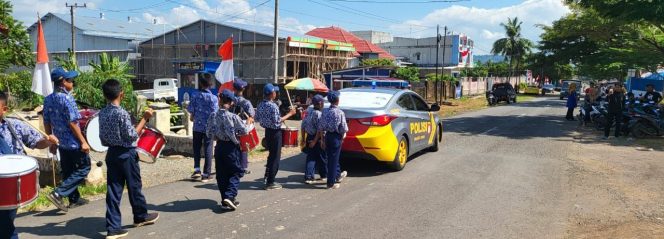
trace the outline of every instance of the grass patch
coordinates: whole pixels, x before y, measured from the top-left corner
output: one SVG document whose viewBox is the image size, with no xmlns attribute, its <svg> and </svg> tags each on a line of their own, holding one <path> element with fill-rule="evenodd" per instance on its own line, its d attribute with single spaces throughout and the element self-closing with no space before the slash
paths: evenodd
<svg viewBox="0 0 664 239">
<path fill-rule="evenodd" d="M 531 101 L 535 99 L 536 97 L 533 95 L 528 95 L 518 94 L 517 97 L 517 102 L 522 102 Z"/>
<path fill-rule="evenodd" d="M 462 113 L 482 109 L 487 107 L 487 102 L 485 96 L 479 96 L 477 97 L 462 97 L 459 99 L 448 99 L 446 104 L 441 105 L 441 109 L 438 114 L 442 117 L 448 117 L 456 115 Z"/>
<path fill-rule="evenodd" d="M 34 211 L 38 211 L 49 207 L 53 204 L 47 199 L 46 195 L 52 192 L 53 188 L 49 186 L 45 187 L 40 189 L 38 198 L 34 202 L 27 206 L 20 209 L 19 212 Z M 107 187 L 106 183 L 100 185 L 94 186 L 96 185 L 81 185 L 78 189 L 80 194 L 82 198 L 87 198 L 106 193 L 107 191 Z M 64 201 L 67 201 L 66 197 Z"/>
</svg>

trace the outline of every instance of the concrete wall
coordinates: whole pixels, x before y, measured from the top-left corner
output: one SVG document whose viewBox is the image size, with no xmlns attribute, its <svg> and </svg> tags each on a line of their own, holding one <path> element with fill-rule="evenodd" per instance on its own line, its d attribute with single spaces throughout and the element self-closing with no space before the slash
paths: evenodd
<svg viewBox="0 0 664 239">
<path fill-rule="evenodd" d="M 396 57 L 402 57 L 406 58 L 405 61 L 419 65 L 435 65 L 436 61 L 436 38 L 434 37 L 418 39 L 414 38 L 394 37 L 394 41 L 386 43 L 378 44 L 381 47 Z M 456 65 L 456 62 L 452 62 L 453 50 L 452 52 L 453 45 L 452 36 L 448 36 L 444 46 L 441 39 L 441 46 L 438 53 L 439 59 L 439 63 L 442 67 L 444 58 L 445 66 Z M 443 48 L 445 48 L 445 53 L 443 56 Z"/>
<path fill-rule="evenodd" d="M 374 44 L 391 42 L 393 41 L 393 37 L 390 33 L 377 31 L 372 31 L 368 30 L 370 31 L 352 31 L 350 32 L 358 37 L 368 41 Z"/>
</svg>

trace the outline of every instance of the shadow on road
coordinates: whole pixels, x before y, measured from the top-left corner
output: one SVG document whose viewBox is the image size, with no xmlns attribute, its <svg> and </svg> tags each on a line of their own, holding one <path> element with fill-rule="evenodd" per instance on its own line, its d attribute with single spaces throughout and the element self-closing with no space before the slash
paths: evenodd
<svg viewBox="0 0 664 239">
<path fill-rule="evenodd" d="M 152 210 L 160 212 L 185 212 L 201 210 L 206 209 L 210 209 L 218 205 L 218 202 L 213 200 L 207 199 L 194 199 L 192 200 L 180 200 L 166 203 L 159 205 L 148 204 L 147 206 L 149 210 Z M 216 191 L 216 185 L 214 185 L 215 189 Z"/>
<path fill-rule="evenodd" d="M 104 226 L 106 221 L 105 218 L 99 217 L 79 217 L 65 222 L 63 227 L 60 222 L 46 224 L 41 226 L 31 227 L 17 227 L 17 231 L 23 233 L 40 237 L 44 237 L 48 236 L 55 237 L 64 237 L 71 235 L 86 238 L 104 238 L 106 230 Z"/>
</svg>

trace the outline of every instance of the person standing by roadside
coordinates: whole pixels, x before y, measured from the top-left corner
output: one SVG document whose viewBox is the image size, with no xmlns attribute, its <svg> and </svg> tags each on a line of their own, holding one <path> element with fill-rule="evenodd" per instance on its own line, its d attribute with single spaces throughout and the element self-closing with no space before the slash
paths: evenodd
<svg viewBox="0 0 664 239">
<path fill-rule="evenodd" d="M 327 178 L 327 157 L 325 151 L 320 147 L 324 136 L 318 134 L 318 128 L 322 114 L 321 110 L 324 108 L 324 98 L 320 95 L 316 94 L 311 100 L 313 105 L 312 109 L 308 109 L 306 116 L 302 121 L 301 130 L 306 133 L 305 146 L 304 151 L 306 155 L 305 174 L 305 184 L 311 184 L 315 183 L 315 172 L 316 168 L 321 178 Z"/>
<path fill-rule="evenodd" d="M 210 179 L 212 163 L 213 145 L 212 139 L 206 136 L 206 127 L 207 121 L 212 112 L 216 112 L 219 108 L 217 96 L 212 93 L 210 89 L 215 83 L 211 74 L 205 73 L 199 82 L 200 86 L 199 92 L 193 95 L 192 99 L 187 108 L 191 118 L 194 122 L 193 129 L 193 143 L 194 171 L 191 177 L 194 180 L 201 180 L 202 182 L 206 182 Z M 201 157 L 201 147 L 203 147 L 205 160 L 204 168 L 201 175 L 200 163 Z"/>
<path fill-rule="evenodd" d="M 248 125 L 236 114 L 229 111 L 236 100 L 234 94 L 225 88 L 220 95 L 221 107 L 217 112 L 212 114 L 208 120 L 207 125 L 207 137 L 217 140 L 215 151 L 215 163 L 217 184 L 222 198 L 221 204 L 223 209 L 228 210 L 235 210 L 240 205 L 236 199 L 238 192 L 238 187 L 240 183 L 240 179 L 244 176 L 244 168 L 242 168 L 240 144 L 238 135 L 244 135 L 248 133 Z"/>
<path fill-rule="evenodd" d="M 91 165 L 89 155 L 90 148 L 80 129 L 78 122 L 81 118 L 76 102 L 72 94 L 74 87 L 74 78 L 78 76 L 78 72 L 74 71 L 65 71 L 63 68 L 59 67 L 52 71 L 51 77 L 54 82 L 54 92 L 44 99 L 44 107 L 43 118 L 44 128 L 47 134 L 53 134 L 60 140 L 60 144 L 57 148 L 60 153 L 61 172 L 63 180 L 60 185 L 46 196 L 56 207 L 65 212 L 69 209 L 87 203 L 87 199 L 82 199 L 78 190 L 78 186 L 84 181 L 91 169 Z M 69 205 L 65 206 L 63 198 L 68 197 L 69 201 Z M 55 154 L 56 152 L 55 146 L 52 146 L 51 152 Z"/>
<path fill-rule="evenodd" d="M 643 96 L 642 98 L 642 102 L 647 103 L 653 104 L 657 104 L 662 101 L 662 95 L 654 90 L 654 85 L 652 84 L 648 84 L 646 87 L 646 92 Z"/>
<path fill-rule="evenodd" d="M 333 91 L 329 91 L 327 98 L 330 103 L 330 107 L 324 110 L 321 116 L 321 120 L 318 127 L 319 135 L 325 134 L 325 139 L 323 142 L 322 147 L 325 151 L 327 156 L 327 189 L 338 189 L 340 186 L 340 182 L 346 177 L 347 173 L 346 171 L 341 172 L 339 161 L 342 142 L 348 132 L 348 128 L 344 112 L 339 109 L 339 92 Z"/>
<path fill-rule="evenodd" d="M 279 165 L 281 157 L 282 139 L 282 132 L 281 127 L 282 123 L 297 113 L 295 109 L 291 107 L 289 113 L 282 117 L 280 117 L 279 106 L 273 101 L 276 99 L 279 88 L 271 84 L 266 84 L 263 91 L 264 95 L 264 99 L 257 107 L 256 119 L 265 130 L 265 135 L 264 139 L 267 143 L 267 148 L 269 152 L 267 160 L 265 176 L 265 190 L 282 189 L 281 185 L 275 182 L 275 178 L 279 169 Z"/>
<path fill-rule="evenodd" d="M 255 111 L 250 101 L 243 97 L 243 93 L 248 84 L 241 79 L 235 79 L 233 86 L 235 92 L 234 103 L 231 108 L 231 112 L 236 114 L 249 125 L 254 124 Z M 247 170 L 248 166 L 248 152 L 241 152 L 241 163 L 244 174 L 250 174 L 251 172 Z"/>
<path fill-rule="evenodd" d="M 607 110 L 608 112 L 606 124 L 604 130 L 604 139 L 609 139 L 610 129 L 615 123 L 615 136 L 616 138 L 620 137 L 620 132 L 622 120 L 622 116 L 625 105 L 624 104 L 625 98 L 622 87 L 620 84 L 610 90 L 607 96 L 608 108 Z"/>
<path fill-rule="evenodd" d="M 573 121 L 575 120 L 573 114 L 574 110 L 577 106 L 578 102 L 578 96 L 576 91 L 576 87 L 577 87 L 575 83 L 571 83 L 569 86 L 568 91 L 569 93 L 566 105 L 568 109 L 567 111 L 566 118 L 569 121 Z"/>
</svg>

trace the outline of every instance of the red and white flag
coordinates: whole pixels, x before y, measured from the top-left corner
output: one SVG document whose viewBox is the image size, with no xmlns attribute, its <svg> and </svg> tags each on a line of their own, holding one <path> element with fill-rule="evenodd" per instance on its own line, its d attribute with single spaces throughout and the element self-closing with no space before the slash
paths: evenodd
<svg viewBox="0 0 664 239">
<path fill-rule="evenodd" d="M 220 47 L 218 53 L 222 60 L 220 64 L 215 73 L 215 77 L 221 84 L 220 89 L 219 87 L 219 92 L 224 89 L 232 89 L 233 82 L 235 77 L 234 75 L 233 62 L 233 37 L 229 37 Z"/>
<path fill-rule="evenodd" d="M 37 52 L 37 56 L 36 65 L 33 73 L 33 77 L 31 90 L 37 94 L 39 94 L 43 96 L 47 96 L 53 92 L 53 87 L 50 75 L 50 70 L 48 64 L 49 60 L 42 26 L 41 21 L 42 20 L 38 19 L 38 31 Z"/>
</svg>

